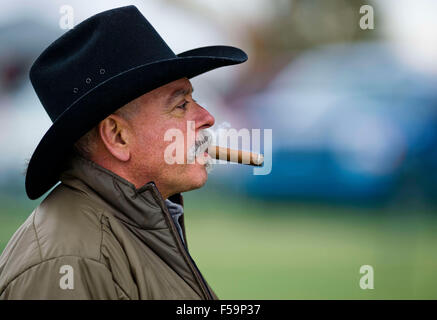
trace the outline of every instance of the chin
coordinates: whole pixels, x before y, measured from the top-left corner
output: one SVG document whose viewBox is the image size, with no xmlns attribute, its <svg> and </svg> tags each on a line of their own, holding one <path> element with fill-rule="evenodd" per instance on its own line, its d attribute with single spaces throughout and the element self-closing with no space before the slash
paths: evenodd
<svg viewBox="0 0 437 320">
<path fill-rule="evenodd" d="M 190 186 L 188 191 L 200 188 L 206 184 L 208 178 L 208 174 L 205 167 L 202 165 L 202 166 L 195 169 L 190 175 L 188 179 L 187 177 L 187 181 L 190 181 Z"/>
<path fill-rule="evenodd" d="M 208 174 L 206 169 L 205 166 L 200 166 L 202 167 L 198 169 L 199 173 L 198 176 L 196 180 L 198 183 L 198 188 L 202 187 L 206 183 L 208 178 Z"/>
</svg>

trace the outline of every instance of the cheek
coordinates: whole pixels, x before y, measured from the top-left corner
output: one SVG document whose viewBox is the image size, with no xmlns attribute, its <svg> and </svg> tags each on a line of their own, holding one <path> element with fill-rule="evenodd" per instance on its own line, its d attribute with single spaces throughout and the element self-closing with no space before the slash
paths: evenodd
<svg viewBox="0 0 437 320">
<path fill-rule="evenodd" d="M 174 160 L 166 163 L 170 165 L 175 159 L 179 165 L 187 163 L 187 143 L 186 128 L 184 131 L 184 126 L 180 122 L 176 122 L 178 123 L 167 124 L 167 126 L 161 130 L 160 135 L 160 150 L 164 161 L 164 155 L 170 158 Z"/>
<path fill-rule="evenodd" d="M 191 132 L 191 136 L 188 136 L 187 124 L 185 120 L 179 119 L 176 121 L 166 121 L 144 124 L 135 131 L 135 146 L 133 151 L 139 161 L 147 161 L 148 165 L 153 168 L 166 167 L 165 169 L 173 172 L 177 171 L 181 174 L 185 172 L 191 175 L 203 175 L 203 172 L 199 173 L 199 170 L 204 171 L 203 166 L 196 164 L 187 164 L 187 143 L 188 148 L 194 144 L 195 134 L 194 128 Z M 172 151 L 171 158 L 176 158 L 175 146 L 178 150 L 178 160 L 182 154 L 184 164 L 172 164 L 165 162 L 165 156 L 168 152 L 167 148 Z M 168 141 L 164 141 L 167 134 Z"/>
<path fill-rule="evenodd" d="M 167 124 L 158 126 L 156 123 L 149 126 L 145 125 L 135 132 L 135 142 L 134 152 L 140 156 L 141 160 L 147 160 L 151 166 L 152 162 L 154 167 L 165 166 L 166 164 L 164 157 L 166 149 L 170 144 L 177 145 L 178 150 L 182 150 L 185 155 L 186 137 L 186 133 L 180 128 Z M 171 133 L 171 129 L 177 129 L 183 138 L 176 139 L 172 134 L 167 135 L 173 140 L 165 142 L 164 138 L 167 133 Z"/>
<path fill-rule="evenodd" d="M 152 159 L 157 158 L 160 148 L 163 143 L 163 139 L 160 133 L 155 129 L 152 130 L 147 128 L 147 126 L 143 126 L 145 127 L 140 130 L 135 131 L 135 142 L 133 150 L 133 153 L 139 156 L 142 160 L 146 160 L 150 161 Z"/>
</svg>

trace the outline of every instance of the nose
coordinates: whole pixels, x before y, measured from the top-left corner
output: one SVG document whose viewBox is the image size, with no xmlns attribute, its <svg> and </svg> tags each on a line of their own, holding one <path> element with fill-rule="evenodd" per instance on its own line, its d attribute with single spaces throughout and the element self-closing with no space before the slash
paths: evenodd
<svg viewBox="0 0 437 320">
<path fill-rule="evenodd" d="M 197 113 L 196 119 L 197 129 L 206 129 L 214 125 L 215 121 L 215 119 L 206 109 L 201 106 L 197 104 L 198 108 L 198 115 Z"/>
</svg>

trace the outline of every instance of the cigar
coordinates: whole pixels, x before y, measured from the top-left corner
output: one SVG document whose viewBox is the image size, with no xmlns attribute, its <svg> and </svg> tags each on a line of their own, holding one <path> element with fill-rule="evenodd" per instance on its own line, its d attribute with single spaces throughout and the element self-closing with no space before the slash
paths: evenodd
<svg viewBox="0 0 437 320">
<path fill-rule="evenodd" d="M 257 153 L 240 150 L 237 150 L 218 146 L 210 145 L 207 151 L 210 156 L 214 159 L 243 164 L 246 164 L 254 166 L 262 166 L 264 159 L 263 155 Z"/>
</svg>

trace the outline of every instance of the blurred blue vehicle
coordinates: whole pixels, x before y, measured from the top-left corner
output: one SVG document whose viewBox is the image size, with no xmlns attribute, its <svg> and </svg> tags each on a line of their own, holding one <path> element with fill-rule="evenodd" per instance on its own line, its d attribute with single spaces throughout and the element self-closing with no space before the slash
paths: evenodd
<svg viewBox="0 0 437 320">
<path fill-rule="evenodd" d="M 437 78 L 414 72 L 400 62 L 388 46 L 377 43 L 360 43 L 353 45 L 339 45 L 320 48 L 303 54 L 282 70 L 264 91 L 244 100 L 244 114 L 253 115 L 246 125 L 250 128 L 273 128 L 273 164 L 271 175 L 258 176 L 245 173 L 241 178 L 245 188 L 251 196 L 263 197 L 375 202 L 400 199 L 407 190 L 410 195 L 413 189 L 417 199 L 434 200 L 437 194 Z"/>
</svg>

